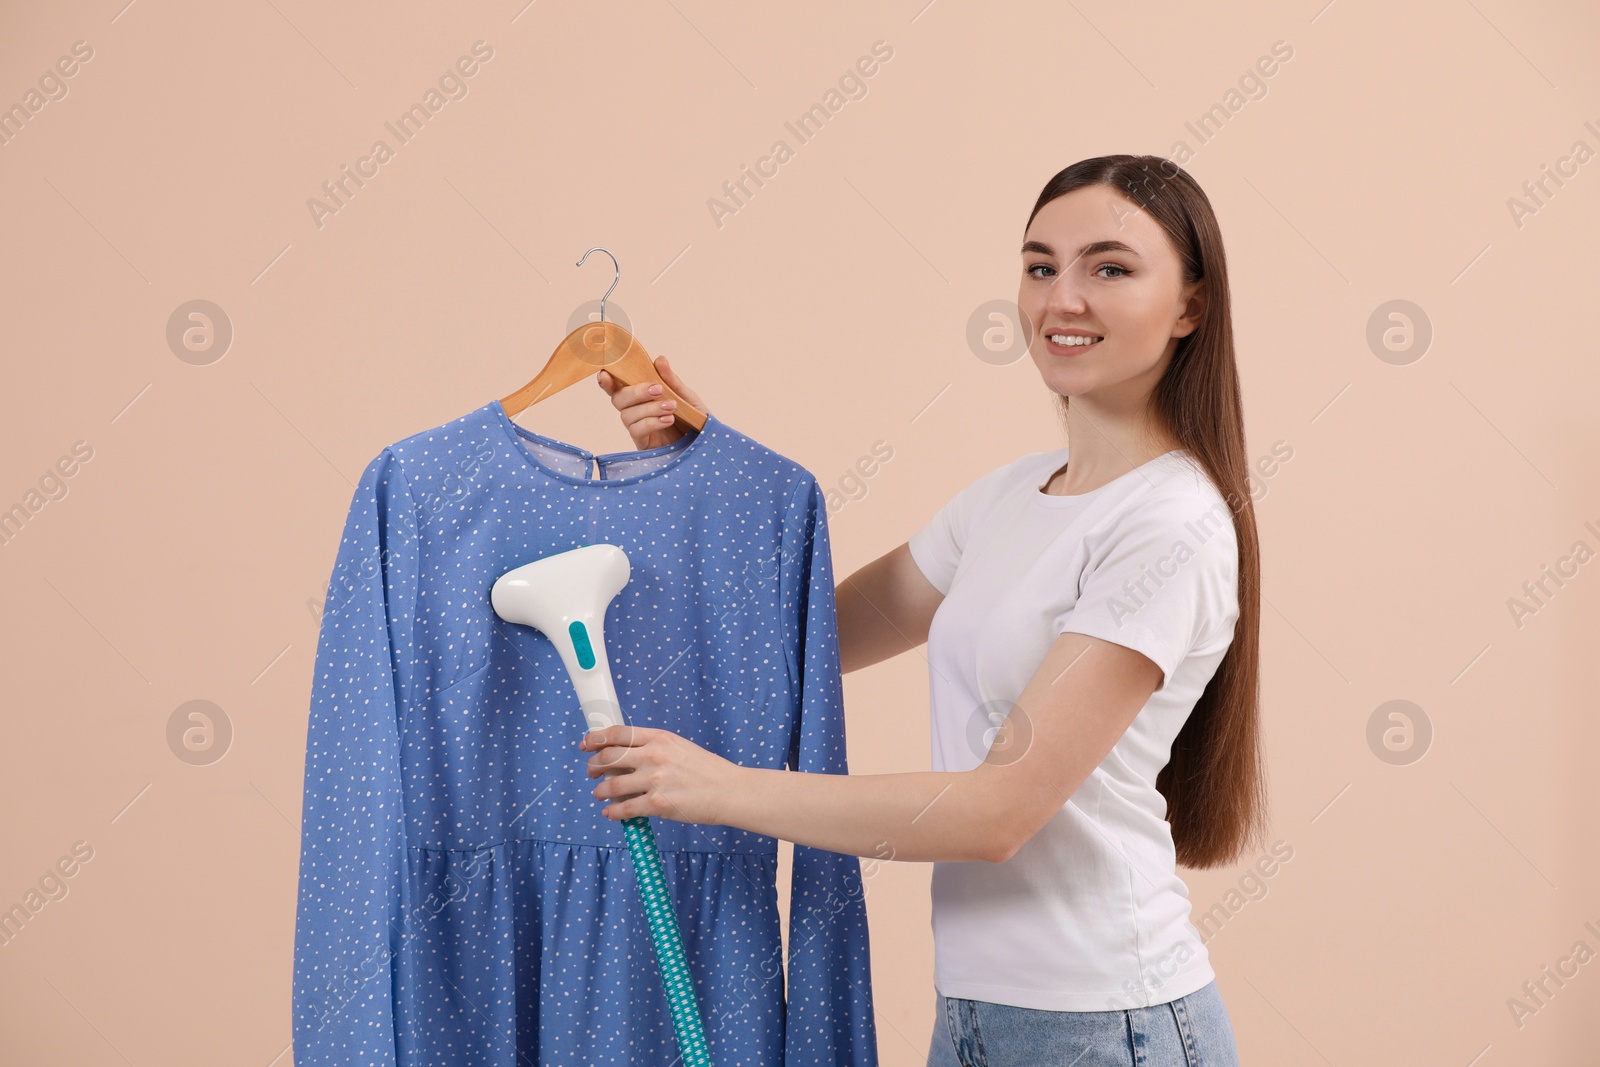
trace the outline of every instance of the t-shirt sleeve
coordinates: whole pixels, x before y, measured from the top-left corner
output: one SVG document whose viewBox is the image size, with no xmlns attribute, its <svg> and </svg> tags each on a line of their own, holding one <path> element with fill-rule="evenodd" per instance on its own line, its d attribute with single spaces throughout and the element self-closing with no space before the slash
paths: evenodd
<svg viewBox="0 0 1600 1067">
<path fill-rule="evenodd" d="M 1008 465 L 989 472 L 970 483 L 940 509 L 925 526 L 912 535 L 908 542 L 910 554 L 922 572 L 941 594 L 948 594 L 975 518 L 983 510 L 989 491 L 1012 465 Z"/>
<path fill-rule="evenodd" d="M 1121 518 L 1093 550 L 1079 580 L 1079 593 L 1074 605 L 1055 616 L 1055 633 L 1078 632 L 1129 647 L 1149 657 L 1161 670 L 1163 688 L 1176 668 L 1192 651 L 1211 652 L 1229 643 L 1238 614 L 1237 577 L 1237 544 L 1232 517 L 1222 499 L 1210 501 L 1153 501 Z"/>
</svg>

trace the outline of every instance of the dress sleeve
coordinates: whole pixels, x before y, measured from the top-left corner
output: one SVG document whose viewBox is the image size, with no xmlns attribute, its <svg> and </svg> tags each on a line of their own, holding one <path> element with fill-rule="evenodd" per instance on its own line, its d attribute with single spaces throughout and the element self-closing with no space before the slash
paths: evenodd
<svg viewBox="0 0 1600 1067">
<path fill-rule="evenodd" d="M 400 747 L 401 698 L 407 687 L 418 574 L 416 510 L 397 460 L 387 449 L 367 466 L 353 495 L 322 615 L 308 723 L 292 994 L 294 1059 L 297 1067 L 339 1064 L 394 1064 L 396 1057 L 393 973 L 402 938 L 406 863 Z"/>
<path fill-rule="evenodd" d="M 785 1026 L 785 1067 L 875 1066 L 878 1062 L 864 887 L 858 857 L 795 844 L 792 863 Z M 812 773 L 848 774 L 835 597 L 825 500 L 815 479 L 809 479 L 791 500 L 785 522 L 780 583 L 785 650 L 798 711 L 787 760 L 790 770 Z"/>
<path fill-rule="evenodd" d="M 1103 543 L 1091 550 L 1074 605 L 1055 616 L 1055 633 L 1076 632 L 1104 639 L 1143 653 L 1161 668 L 1163 688 L 1176 668 L 1192 650 L 1213 651 L 1230 643 L 1238 613 L 1238 564 L 1236 534 L 1226 505 L 1219 499 L 1209 506 L 1200 502 L 1154 501 L 1118 519 Z"/>
</svg>

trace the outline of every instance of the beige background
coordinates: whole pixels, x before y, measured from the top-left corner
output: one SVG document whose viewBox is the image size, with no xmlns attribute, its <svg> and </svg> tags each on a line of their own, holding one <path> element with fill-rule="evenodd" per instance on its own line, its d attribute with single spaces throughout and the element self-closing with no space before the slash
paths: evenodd
<svg viewBox="0 0 1600 1067">
<path fill-rule="evenodd" d="M 0 16 L 0 106 L 20 102 L 79 40 L 94 53 L 0 150 L 4 229 L 0 509 L 25 504 L 80 440 L 93 454 L 0 550 L 4 685 L 0 909 L 19 904 L 80 840 L 94 854 L 0 951 L 0 1057 L 13 1064 L 289 1064 L 291 954 L 305 729 L 319 609 L 356 477 L 379 449 L 522 386 L 612 274 L 593 244 L 616 252 L 624 274 L 613 298 L 651 352 L 669 354 L 722 419 L 803 464 L 842 495 L 829 520 L 840 575 L 899 545 L 962 485 L 1020 453 L 1061 444 L 1051 401 L 1029 360 L 994 366 L 966 344 L 967 319 L 983 302 L 1016 297 L 1022 225 L 1043 182 L 1078 158 L 1123 150 L 1173 156 L 1208 190 L 1228 244 L 1251 456 L 1293 450 L 1258 491 L 1263 554 L 1262 679 L 1274 838 L 1294 849 L 1270 879 L 1250 880 L 1250 865 L 1187 875 L 1197 912 L 1222 904 L 1230 917 L 1208 944 L 1247 1065 L 1573 1064 L 1592 1054 L 1600 963 L 1588 962 L 1519 1026 L 1507 1002 L 1582 943 L 1600 953 L 1593 656 L 1600 591 L 1593 323 L 1600 133 L 1594 10 L 1576 3 L 1127 5 L 1123 3 L 722 5 L 702 3 L 219 4 L 7 4 Z M 868 884 L 881 1054 L 891 1067 L 922 1065 L 933 1009 L 927 865 L 888 864 Z M 920 651 L 847 679 L 851 764 L 858 773 L 927 768 L 926 665 Z M 479 39 L 494 57 L 336 213 L 316 224 L 306 203 L 375 141 Z M 601 452 L 629 447 L 606 399 L 585 382 L 521 416 L 522 424 Z M 1414 701 L 1433 727 L 1424 759 L 1393 766 L 1368 747 L 1367 720 L 1388 700 Z M 218 704 L 234 731 L 223 759 L 197 767 L 168 747 L 168 719 L 192 699 Z M 894 53 L 809 144 L 785 129 L 881 39 Z M 1431 347 L 1389 363 L 1368 344 L 1369 319 L 1390 300 L 1412 301 L 1432 327 Z M 220 307 L 234 336 L 184 361 L 167 341 L 168 320 L 197 298 Z M 794 156 L 720 226 L 706 203 L 782 138 Z M 1518 627 L 1507 602 L 1581 543 L 1584 566 Z M 1584 164 L 1518 223 L 1509 203 L 1582 143 Z M 1245 77 L 1279 40 L 1293 50 L 1268 79 Z M 882 440 L 894 457 L 857 483 L 850 472 Z M 1228 120 L 1203 143 L 1188 125 L 1216 104 Z"/>
</svg>

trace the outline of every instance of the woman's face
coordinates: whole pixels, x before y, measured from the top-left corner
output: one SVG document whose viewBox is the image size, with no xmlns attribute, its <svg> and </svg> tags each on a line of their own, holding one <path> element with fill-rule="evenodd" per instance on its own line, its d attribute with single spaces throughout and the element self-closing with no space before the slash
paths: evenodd
<svg viewBox="0 0 1600 1067">
<path fill-rule="evenodd" d="M 1018 305 L 1033 327 L 1030 353 L 1047 386 L 1056 394 L 1074 397 L 1092 394 L 1123 409 L 1141 403 L 1163 374 L 1179 339 L 1200 324 L 1200 300 L 1191 300 L 1201 283 L 1183 284 L 1181 264 L 1159 223 L 1110 186 L 1093 185 L 1076 189 L 1045 204 L 1026 231 Z M 1062 333 L 1103 338 L 1087 346 L 1057 343 Z"/>
</svg>

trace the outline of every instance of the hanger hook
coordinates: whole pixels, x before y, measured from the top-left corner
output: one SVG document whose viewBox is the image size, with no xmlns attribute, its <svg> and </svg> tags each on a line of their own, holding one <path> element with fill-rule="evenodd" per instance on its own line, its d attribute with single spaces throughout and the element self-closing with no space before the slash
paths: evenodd
<svg viewBox="0 0 1600 1067">
<path fill-rule="evenodd" d="M 608 250 L 599 246 L 595 246 L 586 251 L 577 263 L 581 267 L 589 254 L 595 251 L 605 252 L 613 261 L 615 272 L 615 277 L 612 284 L 600 301 L 600 322 L 605 322 L 605 302 L 620 280 L 620 266 L 615 256 Z"/>
</svg>

